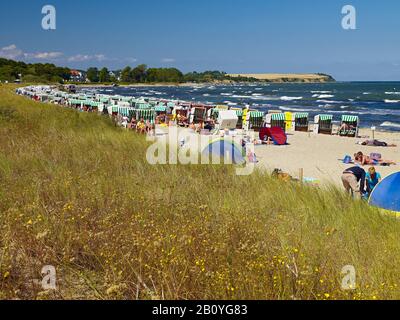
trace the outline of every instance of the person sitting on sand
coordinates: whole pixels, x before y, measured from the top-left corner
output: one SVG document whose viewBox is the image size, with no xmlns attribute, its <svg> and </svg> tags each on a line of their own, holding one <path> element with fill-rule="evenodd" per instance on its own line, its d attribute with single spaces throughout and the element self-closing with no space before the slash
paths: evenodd
<svg viewBox="0 0 400 320">
<path fill-rule="evenodd" d="M 136 124 L 136 119 L 134 118 L 132 118 L 128 126 L 129 129 L 135 130 L 136 128 L 137 122 Z"/>
<path fill-rule="evenodd" d="M 200 124 L 195 124 L 195 131 L 196 133 L 200 133 L 203 127 L 203 124 L 202 124 L 198 123 Z"/>
<path fill-rule="evenodd" d="M 177 123 L 179 126 L 183 126 L 187 127 L 188 125 L 189 124 L 187 122 L 188 118 L 180 114 L 178 114 L 177 117 Z"/>
<path fill-rule="evenodd" d="M 122 117 L 121 125 L 122 127 L 127 128 L 128 128 L 128 122 L 129 118 L 125 116 Z"/>
<path fill-rule="evenodd" d="M 150 133 L 152 131 L 153 127 L 149 120 L 146 120 L 145 125 L 145 129 L 146 133 Z"/>
<path fill-rule="evenodd" d="M 360 167 L 356 166 L 348 169 L 343 172 L 342 177 L 342 181 L 344 188 L 345 188 L 347 193 L 351 193 L 353 197 L 357 199 L 361 199 L 362 196 L 365 192 L 365 182 L 366 174 L 365 170 Z"/>
<path fill-rule="evenodd" d="M 365 146 L 369 146 L 384 147 L 397 147 L 397 145 L 393 144 L 389 144 L 385 142 L 374 139 L 375 140 L 366 140 L 362 142 L 358 142 L 358 144 Z"/>
<path fill-rule="evenodd" d="M 347 132 L 347 131 L 356 129 L 357 128 L 352 125 L 346 124 L 348 123 L 343 123 L 340 128 L 339 127 L 338 134 L 339 134 L 343 132 Z"/>
<path fill-rule="evenodd" d="M 146 125 L 143 118 L 141 118 L 136 127 L 136 131 L 139 133 L 144 134 L 146 131 Z"/>
<path fill-rule="evenodd" d="M 270 145 L 274 144 L 274 143 L 271 137 L 270 137 L 266 135 L 265 134 L 263 141 L 262 139 L 262 144 Z"/>
<path fill-rule="evenodd" d="M 204 129 L 211 131 L 212 130 L 215 128 L 215 121 L 213 119 L 209 119 L 206 123 L 204 127 Z"/>
<path fill-rule="evenodd" d="M 395 162 L 391 160 L 387 160 L 379 159 L 380 160 L 375 159 L 371 159 L 369 156 L 365 155 L 360 151 L 354 155 L 355 159 L 355 163 L 362 165 L 362 166 L 367 165 L 378 166 L 376 165 L 386 166 L 393 165 L 397 164 Z"/>
<path fill-rule="evenodd" d="M 367 193 L 370 195 L 376 186 L 381 180 L 381 176 L 379 172 L 376 172 L 375 168 L 374 167 L 370 167 L 366 175 L 366 179 Z"/>
</svg>

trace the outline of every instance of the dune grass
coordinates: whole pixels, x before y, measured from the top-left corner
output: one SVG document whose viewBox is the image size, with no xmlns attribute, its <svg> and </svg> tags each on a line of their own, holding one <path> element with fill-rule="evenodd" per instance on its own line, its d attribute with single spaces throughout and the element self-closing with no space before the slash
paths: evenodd
<svg viewBox="0 0 400 320">
<path fill-rule="evenodd" d="M 323 190 L 275 180 L 263 173 L 257 172 L 250 176 L 236 176 L 231 166 L 150 166 L 145 159 L 146 141 L 143 137 L 116 127 L 109 119 L 93 114 L 80 113 L 56 106 L 36 103 L 15 95 L 13 86 L 0 85 L 0 299 L 43 299 L 400 299 L 398 286 L 400 258 L 400 222 L 361 202 L 351 201 L 341 191 L 332 187 Z M 40 278 L 43 265 L 53 265 L 57 272 L 57 291 L 45 291 L 32 280 Z M 342 267 L 352 264 L 356 270 L 356 289 L 348 291 L 341 290 Z"/>
</svg>

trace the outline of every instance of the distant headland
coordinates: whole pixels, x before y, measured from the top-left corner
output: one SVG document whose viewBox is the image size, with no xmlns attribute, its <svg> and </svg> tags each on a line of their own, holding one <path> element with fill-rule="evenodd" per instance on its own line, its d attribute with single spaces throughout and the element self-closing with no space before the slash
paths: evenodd
<svg viewBox="0 0 400 320">
<path fill-rule="evenodd" d="M 336 80 L 331 76 L 327 74 L 320 73 L 312 74 L 287 74 L 262 73 L 258 74 L 229 74 L 230 77 L 235 78 L 248 78 L 255 79 L 259 81 L 272 82 L 280 83 L 291 82 L 316 83 L 335 82 Z"/>
</svg>

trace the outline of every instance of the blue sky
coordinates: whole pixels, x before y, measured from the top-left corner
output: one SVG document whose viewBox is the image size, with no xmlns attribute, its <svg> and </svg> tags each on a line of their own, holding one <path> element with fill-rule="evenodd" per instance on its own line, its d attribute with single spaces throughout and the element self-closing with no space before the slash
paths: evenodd
<svg viewBox="0 0 400 320">
<path fill-rule="evenodd" d="M 141 63 L 156 67 L 177 67 L 184 71 L 217 69 L 232 73 L 297 72 L 323 72 L 331 74 L 339 80 L 400 80 L 400 0 L 350 0 L 346 1 L 334 0 L 201 0 L 116 0 L 112 1 L 96 0 L 15 0 L 0 2 L 0 56 L 33 62 L 50 62 L 75 68 L 86 68 L 90 66 L 104 66 L 115 69 L 128 65 L 134 66 Z M 47 32 L 41 28 L 42 7 L 47 4 L 54 5 L 57 11 L 57 30 Z M 357 9 L 357 30 L 344 30 L 341 26 L 341 8 L 349 3 Z"/>
</svg>

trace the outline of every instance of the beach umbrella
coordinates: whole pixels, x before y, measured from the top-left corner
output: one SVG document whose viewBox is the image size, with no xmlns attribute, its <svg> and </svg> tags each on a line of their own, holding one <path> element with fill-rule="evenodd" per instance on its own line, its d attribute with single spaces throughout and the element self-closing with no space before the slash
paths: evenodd
<svg viewBox="0 0 400 320">
<path fill-rule="evenodd" d="M 219 160 L 224 159 L 222 163 L 229 164 L 244 164 L 246 161 L 244 157 L 244 152 L 242 147 L 237 145 L 232 141 L 227 140 L 223 139 L 219 139 L 212 142 L 203 150 L 202 155 L 202 159 L 209 159 L 211 164 L 215 158 Z"/>
<path fill-rule="evenodd" d="M 369 201 L 371 205 L 384 209 L 397 212 L 400 212 L 400 171 L 387 177 L 380 182 L 375 188 L 371 194 Z"/>
<path fill-rule="evenodd" d="M 264 127 L 266 128 L 261 128 L 259 135 L 260 139 L 264 141 L 266 137 L 267 137 L 271 138 L 275 145 L 286 145 L 287 143 L 287 136 L 281 127 L 276 127 L 268 128 Z"/>
</svg>

